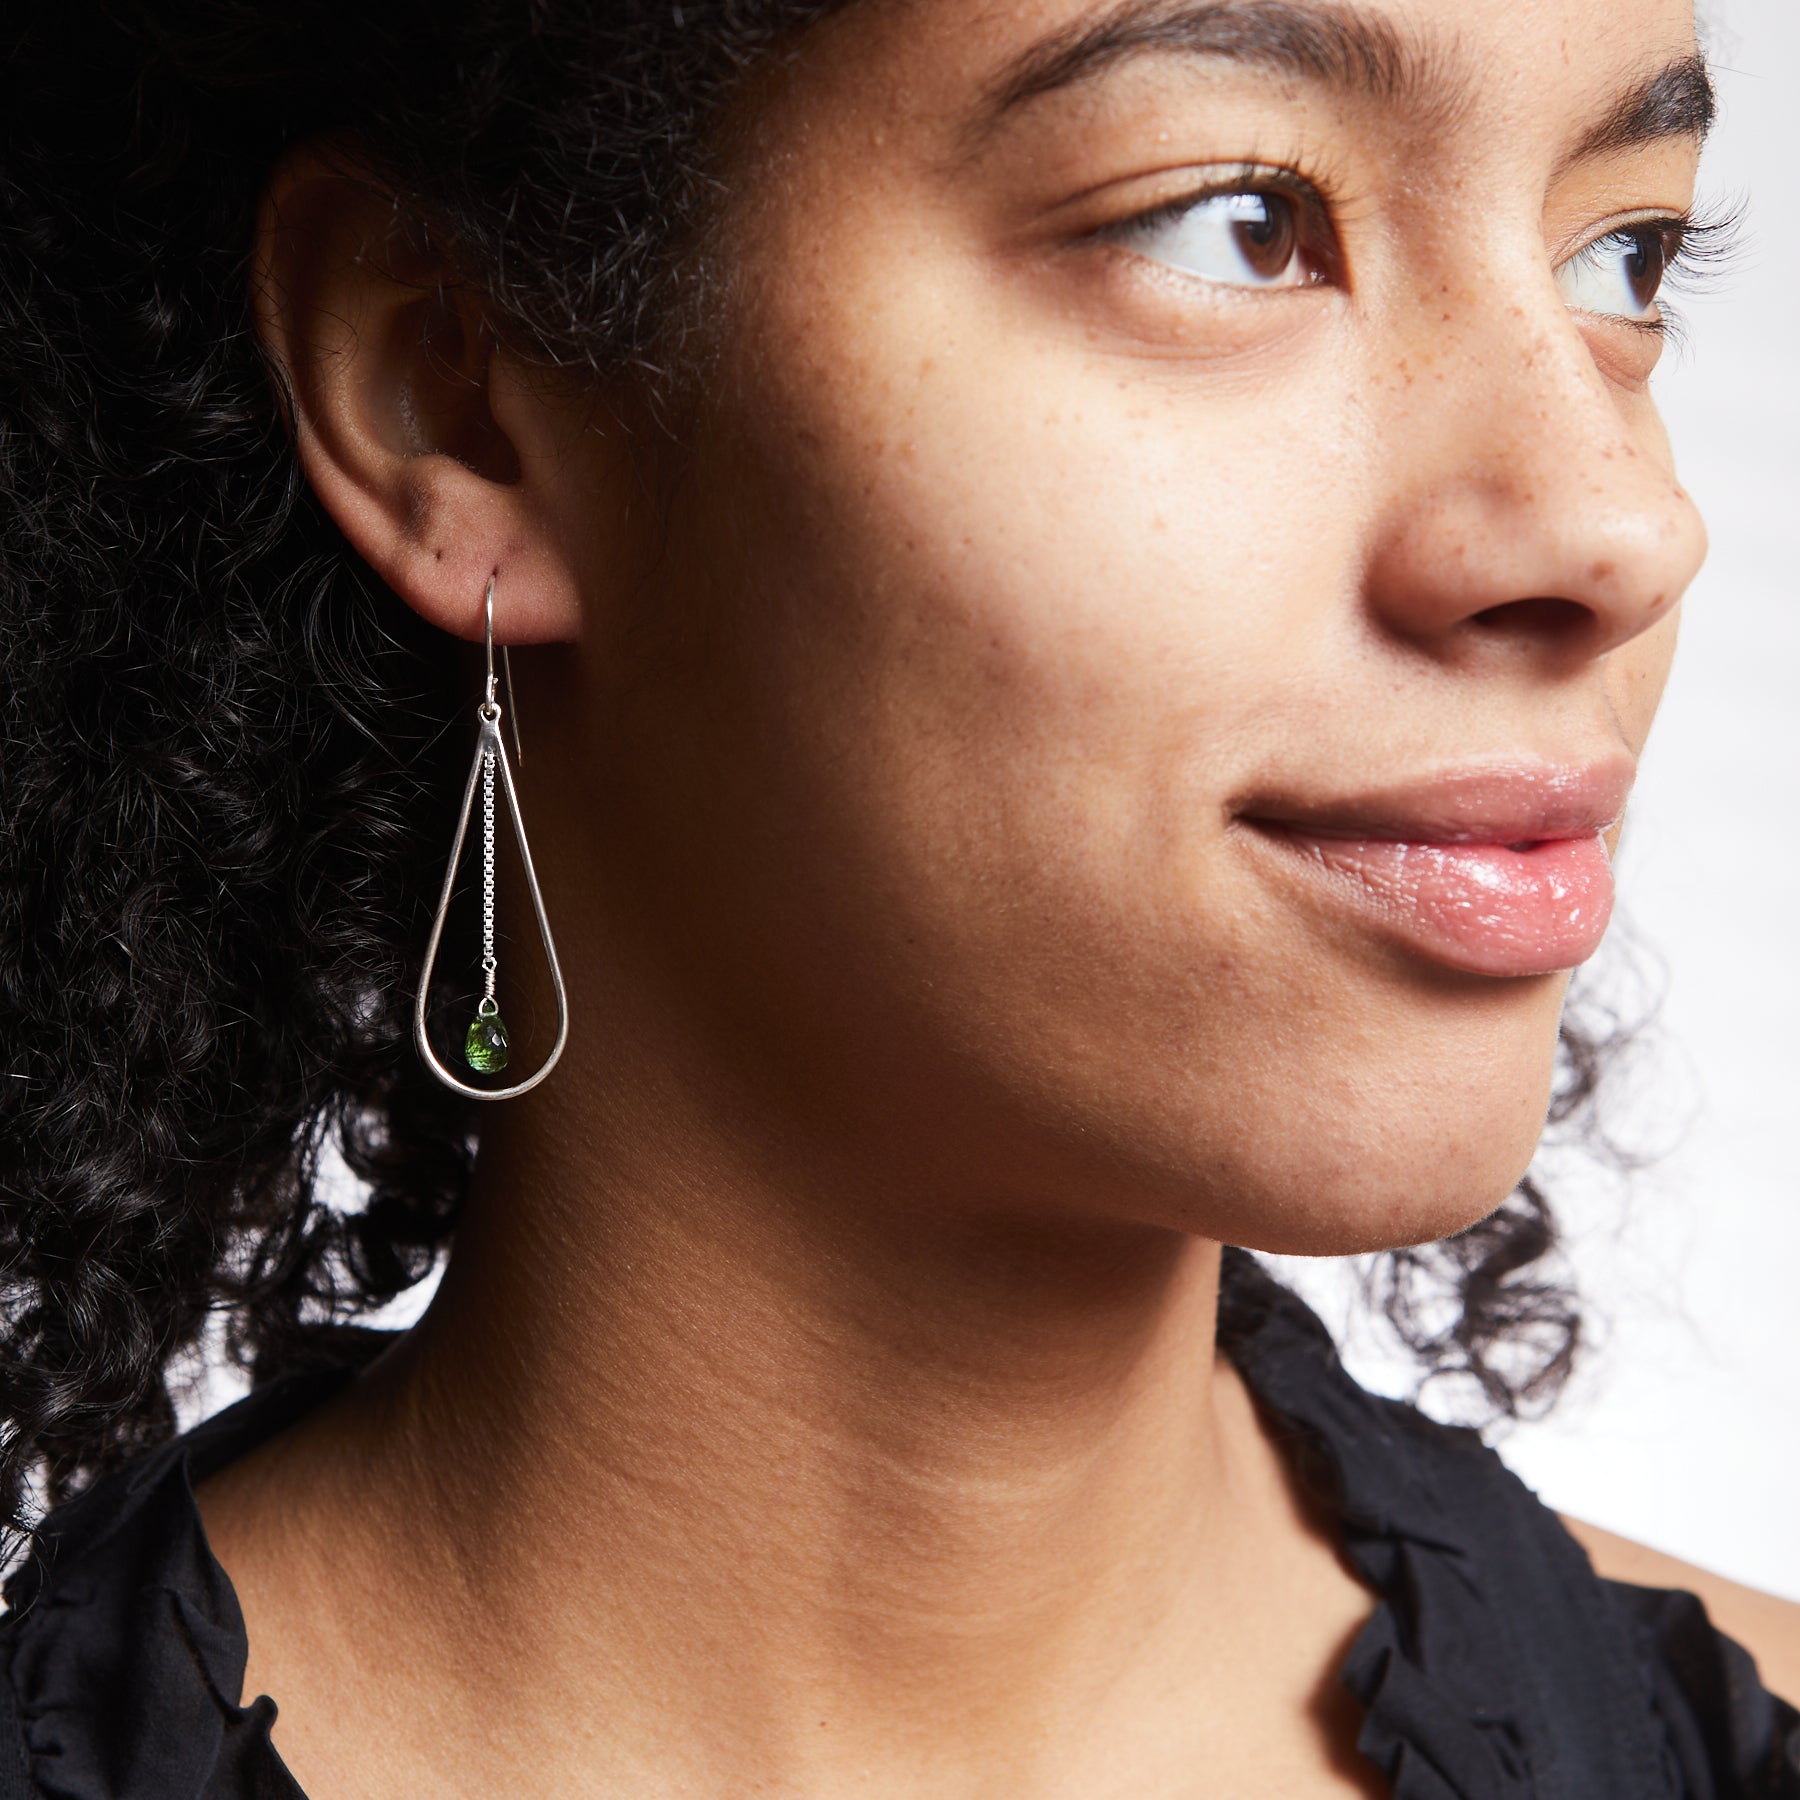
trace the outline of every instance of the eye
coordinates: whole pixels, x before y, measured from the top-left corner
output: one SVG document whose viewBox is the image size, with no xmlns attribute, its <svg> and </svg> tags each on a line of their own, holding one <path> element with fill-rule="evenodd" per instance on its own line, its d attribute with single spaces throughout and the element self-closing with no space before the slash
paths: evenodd
<svg viewBox="0 0 1800 1800">
<path fill-rule="evenodd" d="M 1113 241 L 1156 262 L 1220 285 L 1242 288 L 1281 288 L 1311 285 L 1319 279 L 1319 259 L 1310 250 L 1311 222 L 1300 200 L 1274 189 L 1246 187 L 1181 199 L 1113 228 L 1106 235 Z"/>
<path fill-rule="evenodd" d="M 1665 277 L 1680 252 L 1680 226 L 1666 219 L 1625 227 L 1594 241 L 1564 262 L 1556 272 L 1557 287 L 1571 309 L 1653 326 L 1661 320 L 1657 302 Z"/>
</svg>

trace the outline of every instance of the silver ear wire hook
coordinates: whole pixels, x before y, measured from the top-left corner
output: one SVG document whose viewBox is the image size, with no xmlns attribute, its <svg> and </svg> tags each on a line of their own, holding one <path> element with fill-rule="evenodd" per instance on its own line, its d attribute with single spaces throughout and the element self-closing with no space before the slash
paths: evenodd
<svg viewBox="0 0 1800 1800">
<path fill-rule="evenodd" d="M 496 686 L 493 633 L 493 604 L 496 576 L 491 574 L 486 585 L 485 600 L 486 702 L 491 705 L 496 701 Z M 514 741 L 516 764 L 522 768 L 523 758 L 518 721 L 518 714 L 508 647 L 503 645 L 500 653 L 508 697 L 505 710 L 509 720 Z"/>
</svg>

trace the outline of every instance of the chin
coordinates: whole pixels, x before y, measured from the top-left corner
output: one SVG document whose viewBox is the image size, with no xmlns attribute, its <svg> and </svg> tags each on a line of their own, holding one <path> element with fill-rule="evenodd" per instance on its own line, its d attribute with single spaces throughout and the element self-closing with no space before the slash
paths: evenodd
<svg viewBox="0 0 1800 1800">
<path fill-rule="evenodd" d="M 1224 1241 L 1269 1254 L 1308 1257 L 1348 1257 L 1412 1246 L 1454 1236 L 1489 1216 L 1515 1191 L 1518 1182 L 1501 1179 L 1476 1186 L 1467 1183 L 1448 1193 L 1405 1191 L 1358 1195 L 1339 1192 L 1311 1207 L 1276 1203 L 1254 1211 L 1243 1209 L 1239 1229 L 1216 1234 Z"/>
<path fill-rule="evenodd" d="M 1533 1106 L 1526 1121 L 1494 1115 L 1502 1109 L 1473 1105 L 1459 1111 L 1452 1103 L 1434 1117 L 1400 1113 L 1384 1119 L 1339 1119 L 1336 1131 L 1299 1131 L 1280 1141 L 1279 1152 L 1240 1169 L 1227 1197 L 1210 1179 L 1205 1203 L 1189 1212 L 1187 1228 L 1256 1251 L 1297 1256 L 1347 1256 L 1419 1244 L 1455 1235 L 1487 1217 L 1514 1192 L 1533 1158 L 1541 1132 L 1542 1106 Z"/>
<path fill-rule="evenodd" d="M 1479 1055 L 1467 1041 L 1426 1054 L 1390 1040 L 1386 1057 L 1330 1053 L 1322 1041 L 1310 1069 L 1266 1062 L 1261 1080 L 1252 1073 L 1225 1092 L 1211 1085 L 1184 1116 L 1163 1116 L 1175 1130 L 1138 1136 L 1138 1147 L 1162 1138 L 1155 1171 L 1139 1170 L 1134 1192 L 1156 1200 L 1131 1208 L 1148 1221 L 1275 1255 L 1346 1256 L 1435 1241 L 1468 1229 L 1504 1203 L 1527 1172 L 1542 1136 L 1554 1064 L 1554 1028 L 1490 1038 Z"/>
</svg>

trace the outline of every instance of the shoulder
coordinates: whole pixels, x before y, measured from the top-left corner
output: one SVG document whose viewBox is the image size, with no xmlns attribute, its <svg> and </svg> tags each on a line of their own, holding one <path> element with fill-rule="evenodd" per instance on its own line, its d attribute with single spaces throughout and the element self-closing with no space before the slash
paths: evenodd
<svg viewBox="0 0 1800 1800">
<path fill-rule="evenodd" d="M 1643 1587 L 1684 1591 L 1700 1599 L 1713 1625 L 1745 1648 L 1755 1660 L 1761 1680 L 1772 1693 L 1800 1702 L 1800 1605 L 1741 1584 L 1575 1518 L 1559 1515 L 1602 1578 Z"/>
</svg>

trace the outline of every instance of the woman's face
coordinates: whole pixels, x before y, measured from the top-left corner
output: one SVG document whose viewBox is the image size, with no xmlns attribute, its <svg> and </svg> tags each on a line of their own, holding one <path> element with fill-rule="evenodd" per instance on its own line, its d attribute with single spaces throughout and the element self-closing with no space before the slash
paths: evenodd
<svg viewBox="0 0 1800 1800">
<path fill-rule="evenodd" d="M 1492 1209 L 1527 1163 L 1543 1117 L 1565 972 L 1592 952 L 1611 902 L 1605 851 L 1665 679 L 1680 598 L 1705 550 L 1646 387 L 1659 353 L 1656 266 L 1692 196 L 1704 97 L 1688 0 L 1224 0 L 865 0 L 832 18 L 755 96 L 720 263 L 732 271 L 716 360 L 669 504 L 643 511 L 642 578 L 580 649 L 590 754 L 566 810 L 602 870 L 604 934 L 624 934 L 673 1007 L 753 1063 L 760 1091 L 944 1204 L 1107 1212 L 1274 1250 L 1330 1253 L 1441 1235 Z M 619 547 L 592 546 L 597 592 Z"/>
</svg>

